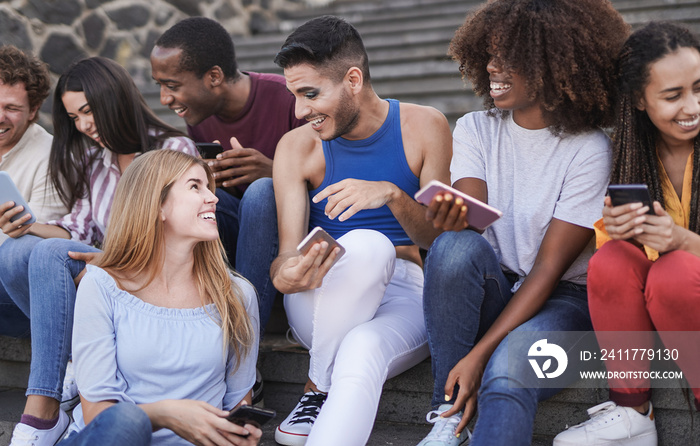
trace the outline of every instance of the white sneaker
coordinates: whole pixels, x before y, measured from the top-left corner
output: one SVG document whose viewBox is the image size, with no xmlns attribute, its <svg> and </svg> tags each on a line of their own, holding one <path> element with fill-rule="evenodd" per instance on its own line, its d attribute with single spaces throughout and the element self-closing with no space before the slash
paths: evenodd
<svg viewBox="0 0 700 446">
<path fill-rule="evenodd" d="M 71 411 L 80 401 L 77 384 L 75 378 L 75 373 L 72 360 L 69 360 L 67 364 L 64 380 L 61 404 L 60 405 L 61 410 L 67 412 Z"/>
<path fill-rule="evenodd" d="M 440 417 L 441 414 L 450 409 L 453 405 L 443 404 L 436 410 L 429 412 L 426 416 L 426 421 L 435 425 L 430 432 L 417 446 L 452 446 L 467 445 L 471 437 L 471 433 L 466 428 L 456 437 L 455 432 L 461 419 L 462 414 L 461 412 L 446 418 Z"/>
<path fill-rule="evenodd" d="M 648 413 L 644 415 L 631 408 L 617 405 L 611 400 L 588 409 L 588 413 L 591 418 L 583 423 L 573 426 L 558 434 L 553 441 L 553 446 L 607 445 L 657 446 L 657 434 L 651 402 L 649 408 Z"/>
<path fill-rule="evenodd" d="M 59 419 L 57 423 L 53 428 L 45 430 L 36 429 L 26 424 L 19 423 L 15 426 L 9 446 L 53 446 L 61 440 L 62 440 L 70 424 L 70 419 L 66 413 L 59 409 Z"/>
<path fill-rule="evenodd" d="M 282 423 L 275 429 L 275 441 L 281 445 L 290 446 L 304 446 L 315 421 L 318 416 L 322 406 L 327 398 L 327 394 L 311 391 L 304 394 L 294 409 Z"/>
</svg>

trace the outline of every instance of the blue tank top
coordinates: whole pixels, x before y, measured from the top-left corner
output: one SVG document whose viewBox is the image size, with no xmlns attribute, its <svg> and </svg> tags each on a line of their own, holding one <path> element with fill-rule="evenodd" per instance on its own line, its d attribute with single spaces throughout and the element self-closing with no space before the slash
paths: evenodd
<svg viewBox="0 0 700 446">
<path fill-rule="evenodd" d="M 388 116 L 380 128 L 366 140 L 350 140 L 339 138 L 329 141 L 322 141 L 326 167 L 325 175 L 321 186 L 309 192 L 310 202 L 310 227 L 320 226 L 336 239 L 353 229 L 371 229 L 379 231 L 390 239 L 395 246 L 414 244 L 405 232 L 387 205 L 377 209 L 364 209 L 343 222 L 326 217 L 324 210 L 327 204 L 327 198 L 316 204 L 310 199 L 328 186 L 344 179 L 351 178 L 372 181 L 387 181 L 394 184 L 412 197 L 419 188 L 419 178 L 415 176 L 408 166 L 401 137 L 399 102 L 388 98 L 389 106 Z"/>
</svg>

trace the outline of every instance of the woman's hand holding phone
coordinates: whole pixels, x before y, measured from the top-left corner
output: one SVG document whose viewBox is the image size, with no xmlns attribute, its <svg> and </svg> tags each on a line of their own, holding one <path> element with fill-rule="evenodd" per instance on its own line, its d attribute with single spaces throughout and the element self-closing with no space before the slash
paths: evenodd
<svg viewBox="0 0 700 446">
<path fill-rule="evenodd" d="M 205 402 L 193 400 L 164 400 L 154 403 L 146 404 L 139 406 L 148 414 L 155 428 L 167 428 L 173 431 L 179 436 L 196 445 L 226 445 L 249 446 L 257 445 L 262 435 L 262 431 L 254 426 L 250 425 L 242 426 L 232 423 L 226 419 L 230 412 L 219 409 Z"/>
<path fill-rule="evenodd" d="M 433 198 L 427 208 L 425 216 L 426 221 L 432 221 L 433 227 L 445 231 L 460 231 L 468 227 L 467 214 L 468 206 L 461 197 L 454 197 L 450 192 L 438 192 Z"/>
<path fill-rule="evenodd" d="M 641 225 L 645 222 L 648 216 L 648 206 L 644 206 L 641 202 L 637 202 L 629 203 L 617 206 L 613 206 L 609 196 L 604 199 L 603 220 L 606 230 L 611 238 L 617 240 L 629 240 L 642 233 L 643 229 Z"/>
</svg>

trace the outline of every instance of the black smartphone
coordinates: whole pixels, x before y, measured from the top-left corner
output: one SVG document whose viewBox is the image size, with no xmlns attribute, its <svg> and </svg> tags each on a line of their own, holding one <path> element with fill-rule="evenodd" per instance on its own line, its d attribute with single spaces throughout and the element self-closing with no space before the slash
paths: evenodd
<svg viewBox="0 0 700 446">
<path fill-rule="evenodd" d="M 223 147 L 218 143 L 209 143 L 199 142 L 195 144 L 200 154 L 203 159 L 215 159 L 218 154 L 223 152 Z"/>
<path fill-rule="evenodd" d="M 611 198 L 612 204 L 614 206 L 618 206 L 630 203 L 641 202 L 645 206 L 649 207 L 647 214 L 654 215 L 653 204 L 647 185 L 643 184 L 620 184 L 616 185 L 608 185 L 608 194 Z"/>
<path fill-rule="evenodd" d="M 277 415 L 275 410 L 259 408 L 251 405 L 242 405 L 235 409 L 228 415 L 227 420 L 235 424 L 242 426 L 246 424 L 250 424 L 259 428 L 268 421 L 272 419 Z"/>
</svg>

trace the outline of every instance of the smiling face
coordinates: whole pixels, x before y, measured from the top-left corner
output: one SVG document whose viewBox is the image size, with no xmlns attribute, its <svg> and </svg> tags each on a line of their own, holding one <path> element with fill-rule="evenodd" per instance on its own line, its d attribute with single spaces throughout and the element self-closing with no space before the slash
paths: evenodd
<svg viewBox="0 0 700 446">
<path fill-rule="evenodd" d="M 163 48 L 155 46 L 150 57 L 153 78 L 160 87 L 160 101 L 162 105 L 167 106 L 183 119 L 189 126 L 194 126 L 200 123 L 205 119 L 217 113 L 219 102 L 218 98 L 207 84 L 209 77 L 206 73 L 202 78 L 198 78 L 194 72 L 180 70 L 180 60 L 183 49 L 177 48 Z"/>
<path fill-rule="evenodd" d="M 94 116 L 85 96 L 84 92 L 78 92 L 68 91 L 62 95 L 62 101 L 70 119 L 74 122 L 77 130 L 86 135 L 101 146 L 104 147 L 99 135 L 98 130 L 95 124 Z"/>
<path fill-rule="evenodd" d="M 166 240 L 174 240 L 198 242 L 216 240 L 219 236 L 216 221 L 215 212 L 218 199 L 209 188 L 209 182 L 206 172 L 201 165 L 193 165 L 172 185 L 164 202 L 161 209 L 161 217 L 163 221 Z"/>
<path fill-rule="evenodd" d="M 36 108 L 32 110 L 30 107 L 28 95 L 24 83 L 19 82 L 13 85 L 9 85 L 0 81 L 0 155 L 3 155 L 11 150 L 23 136 L 37 112 Z"/>
<path fill-rule="evenodd" d="M 645 111 L 659 132 L 661 139 L 670 146 L 691 142 L 700 132 L 700 54 L 695 48 L 681 48 L 652 64 L 649 69 L 649 82 L 646 87 L 638 108 Z"/>
<path fill-rule="evenodd" d="M 284 71 L 287 87 L 294 95 L 296 99 L 295 114 L 298 119 L 304 119 L 310 122 L 312 127 L 319 135 L 322 140 L 332 140 L 342 136 L 353 138 L 351 134 L 357 125 L 359 117 L 359 108 L 345 81 L 338 83 L 333 82 L 330 78 L 321 74 L 317 68 L 307 64 L 302 64 L 286 68 Z"/>
<path fill-rule="evenodd" d="M 530 99 L 525 79 L 509 67 L 498 58 L 492 55 L 486 68 L 489 74 L 490 84 L 490 96 L 493 98 L 495 106 L 502 110 L 512 111 L 513 120 L 522 127 L 530 129 L 536 129 L 543 128 L 547 126 L 542 116 L 541 103 L 540 99 Z"/>
</svg>

